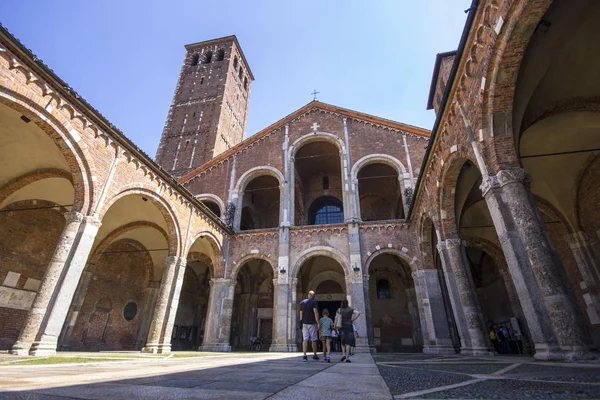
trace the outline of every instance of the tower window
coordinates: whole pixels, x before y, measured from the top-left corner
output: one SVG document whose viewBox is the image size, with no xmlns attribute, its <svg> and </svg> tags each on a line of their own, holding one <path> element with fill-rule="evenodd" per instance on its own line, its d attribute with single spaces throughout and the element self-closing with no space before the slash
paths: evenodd
<svg viewBox="0 0 600 400">
<path fill-rule="evenodd" d="M 209 52 L 206 52 L 205 56 L 204 63 L 210 63 L 212 60 L 212 55 L 213 55 L 212 51 L 207 51 Z"/>
<path fill-rule="evenodd" d="M 236 55 L 234 58 L 233 67 L 235 71 L 237 71 L 238 65 L 238 59 Z"/>
<path fill-rule="evenodd" d="M 200 84 L 202 85 L 204 81 L 204 77 L 201 77 Z"/>
<path fill-rule="evenodd" d="M 224 59 L 225 51 L 223 49 L 219 49 L 217 53 L 217 56 L 216 61 L 222 61 Z"/>
<path fill-rule="evenodd" d="M 190 64 L 192 66 L 196 66 L 198 64 L 199 60 L 199 56 L 198 54 L 194 54 L 192 57 Z"/>
<path fill-rule="evenodd" d="M 386 279 L 378 279 L 377 282 L 376 286 L 377 294 L 377 298 L 383 300 L 392 298 L 391 295 L 390 284 L 388 280 Z"/>
<path fill-rule="evenodd" d="M 243 85 L 245 90 L 247 91 L 248 89 L 248 79 L 246 78 L 244 78 L 244 85 Z"/>
<path fill-rule="evenodd" d="M 322 180 L 323 191 L 324 190 L 328 190 L 329 188 L 329 180 L 328 176 L 324 176 Z"/>
<path fill-rule="evenodd" d="M 239 78 L 242 79 L 243 75 L 243 70 L 240 66 L 239 73 Z"/>
</svg>

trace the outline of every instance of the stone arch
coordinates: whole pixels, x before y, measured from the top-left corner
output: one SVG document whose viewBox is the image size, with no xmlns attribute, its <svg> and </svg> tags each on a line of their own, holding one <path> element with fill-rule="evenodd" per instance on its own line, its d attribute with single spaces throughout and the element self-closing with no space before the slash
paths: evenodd
<svg viewBox="0 0 600 400">
<path fill-rule="evenodd" d="M 386 154 L 369 154 L 356 161 L 352 167 L 351 172 L 351 177 L 354 182 L 357 178 L 359 171 L 364 167 L 368 165 L 376 163 L 380 163 L 385 164 L 395 169 L 398 174 L 400 180 L 403 181 L 404 179 L 404 174 L 406 174 L 406 169 L 400 160 L 394 157 Z"/>
<path fill-rule="evenodd" d="M 533 195 L 536 205 L 541 215 L 545 215 L 559 221 L 565 226 L 569 233 L 574 233 L 575 231 L 573 226 L 565 216 L 562 212 L 559 211 L 553 204 L 541 197 L 536 195 Z"/>
<path fill-rule="evenodd" d="M 154 223 L 146 221 L 136 221 L 117 228 L 110 233 L 97 245 L 93 251 L 87 266 L 86 267 L 89 271 L 93 272 L 95 266 L 105 250 L 122 235 L 133 230 L 146 227 L 156 229 L 165 239 L 167 243 L 169 243 L 168 236 L 162 227 Z M 152 271 L 150 275 L 150 280 L 155 280 Z"/>
<path fill-rule="evenodd" d="M 223 261 L 222 244 L 214 233 L 207 230 L 203 230 L 194 235 L 193 240 L 189 240 L 187 244 L 185 249 L 184 258 L 191 262 L 190 255 L 193 253 L 191 249 L 196 241 L 200 239 L 205 239 L 211 247 L 214 255 L 214 259 L 209 257 L 211 261 L 210 266 L 212 269 L 214 279 L 215 278 L 222 277 L 223 273 L 223 266 L 222 268 Z M 202 259 L 197 261 L 203 261 Z"/>
<path fill-rule="evenodd" d="M 43 169 L 39 169 L 27 173 L 13 179 L 5 184 L 0 190 L 0 204 L 2 204 L 6 199 L 19 190 L 33 183 L 44 179 L 55 178 L 60 178 L 65 179 L 72 183 L 73 183 L 72 174 L 63 170 L 55 168 L 47 168 Z"/>
<path fill-rule="evenodd" d="M 347 184 L 347 171 L 350 167 L 348 164 L 347 151 L 343 139 L 330 133 L 322 132 L 313 132 L 302 136 L 294 141 L 288 150 L 289 158 L 288 170 L 291 171 L 289 184 L 290 210 L 288 210 L 289 216 L 289 221 L 294 224 L 296 211 L 296 155 L 299 150 L 306 145 L 315 142 L 324 142 L 332 144 L 337 147 L 339 153 L 340 163 L 340 176 L 342 188 Z M 345 219 L 349 218 L 350 215 L 354 213 L 353 209 L 355 208 L 352 204 L 352 199 L 348 197 L 346 190 L 342 190 L 342 200 Z"/>
<path fill-rule="evenodd" d="M 283 174 L 277 169 L 273 167 L 269 166 L 258 166 L 248 170 L 239 178 L 234 190 L 233 198 L 236 199 L 243 190 L 251 180 L 260 176 L 267 175 L 275 177 L 278 181 L 281 186 L 285 181 Z"/>
<path fill-rule="evenodd" d="M 341 266 L 344 271 L 345 277 L 351 277 L 353 273 L 349 261 L 342 252 L 332 247 L 326 246 L 314 246 L 303 251 L 298 257 L 289 273 L 291 277 L 296 277 L 298 274 L 302 266 L 308 259 L 319 256 L 323 256 L 334 259 Z"/>
<path fill-rule="evenodd" d="M 543 0 L 538 2 L 524 1 L 514 2 L 502 29 L 493 46 L 490 59 L 485 76 L 487 86 L 483 100 L 482 114 L 482 121 L 488 121 L 487 131 L 490 138 L 488 146 L 491 159 L 495 159 L 498 164 L 491 166 L 496 170 L 519 167 L 520 163 L 514 143 L 514 133 L 511 129 L 512 125 L 513 104 L 519 73 L 524 56 L 532 36 L 538 24 L 553 0 Z"/>
<path fill-rule="evenodd" d="M 147 251 L 146 246 L 138 240 L 129 238 L 122 238 L 117 237 L 125 233 L 125 231 L 121 231 L 118 236 L 114 236 L 111 241 L 106 241 L 107 238 L 101 242 L 102 247 L 98 246 L 94 252 L 93 256 L 89 263 L 86 267 L 86 271 L 88 271 L 93 274 L 96 270 L 97 263 L 101 258 L 104 251 L 117 242 L 121 242 L 133 247 L 137 250 L 142 251 Z M 147 266 L 146 271 L 146 277 L 145 281 L 147 285 L 147 282 L 156 281 L 153 268 L 151 266 Z M 163 232 L 159 226 L 155 227 Z"/>
<path fill-rule="evenodd" d="M 179 227 L 179 222 L 173 210 L 167 201 L 155 191 L 142 187 L 139 185 L 133 185 L 130 188 L 126 187 L 105 202 L 99 214 L 98 218 L 102 220 L 107 212 L 118 200 L 130 195 L 140 195 L 146 197 L 151 200 L 163 216 L 168 228 L 167 232 L 168 238 L 169 251 L 170 255 L 179 255 L 182 249 L 182 240 Z"/>
<path fill-rule="evenodd" d="M 427 213 L 423 213 L 420 218 L 419 231 L 419 241 L 422 269 L 428 269 L 435 268 L 434 262 L 433 249 L 431 239 L 435 233 L 435 228 L 432 217 Z"/>
<path fill-rule="evenodd" d="M 311 290 L 316 290 L 319 284 L 327 280 L 331 280 L 339 284 L 343 291 L 346 289 L 346 281 L 344 277 L 334 271 L 328 271 L 323 271 L 318 274 L 312 278 L 309 282 L 307 287 Z"/>
<path fill-rule="evenodd" d="M 370 254 L 364 263 L 363 276 L 370 276 L 370 266 L 374 259 L 381 255 L 386 254 L 390 254 L 398 256 L 402 261 L 406 263 L 412 272 L 413 272 L 418 268 L 414 261 L 414 257 L 412 259 L 408 253 L 398 249 L 392 248 L 382 248 Z"/>
<path fill-rule="evenodd" d="M 475 248 L 489 255 L 494 261 L 498 267 L 501 272 L 510 275 L 504 254 L 502 250 L 498 246 L 492 242 L 486 239 L 478 237 L 474 238 L 469 237 L 465 239 L 465 247 L 470 247 Z"/>
<path fill-rule="evenodd" d="M 50 113 L 27 97 L 37 98 L 37 95 L 27 92 L 26 97 L 4 86 L 0 92 L 0 103 L 15 111 L 22 113 L 49 136 L 53 141 L 71 168 L 71 180 L 75 191 L 73 210 L 88 215 L 94 200 L 94 187 L 95 169 L 92 158 L 84 141 L 76 138 L 72 132 L 79 133 L 67 126 Z"/>
<path fill-rule="evenodd" d="M 269 263 L 273 271 L 273 276 L 276 280 L 278 276 L 277 265 L 271 258 L 266 255 L 259 253 L 255 254 L 248 254 L 244 256 L 235 263 L 229 275 L 229 279 L 233 280 L 237 279 L 239 271 L 243 265 L 252 260 L 256 259 L 260 259 L 265 261 Z"/>
<path fill-rule="evenodd" d="M 575 222 L 577 230 L 584 230 L 583 216 L 581 211 L 582 199 L 582 189 L 584 188 L 583 183 L 588 176 L 593 173 L 589 171 L 595 166 L 595 164 L 600 162 L 600 156 L 596 154 L 591 154 L 581 169 L 574 186 L 574 190 L 575 192 L 573 196 L 574 198 L 573 202 L 575 209 Z"/>
<path fill-rule="evenodd" d="M 279 220 L 281 220 L 283 214 L 281 209 L 284 203 L 283 199 L 284 195 L 282 188 L 286 180 L 280 170 L 270 166 L 257 166 L 246 171 L 239 179 L 236 185 L 232 196 L 232 200 L 235 205 L 234 225 L 234 230 L 239 231 L 242 218 L 242 211 L 244 198 L 243 194 L 246 187 L 252 180 L 261 176 L 270 176 L 278 180 L 279 185 L 280 201 Z"/>
<path fill-rule="evenodd" d="M 439 181 L 441 184 L 438 193 L 438 204 L 439 212 L 438 217 L 441 240 L 454 237 L 458 237 L 458 225 L 459 221 L 456 220 L 455 209 L 455 191 L 459 176 L 462 168 L 465 163 L 469 162 L 479 170 L 477 164 L 471 156 L 465 152 L 454 152 L 448 157 L 443 164 L 445 167 L 442 171 Z"/>
<path fill-rule="evenodd" d="M 311 142 L 322 141 L 328 142 L 333 144 L 337 146 L 340 151 L 340 157 L 343 165 L 347 152 L 343 140 L 339 137 L 330 133 L 322 132 L 317 132 L 313 133 L 310 133 L 300 137 L 290 146 L 289 151 L 292 160 L 294 158 L 297 151 L 303 146 Z M 342 171 L 344 169 L 342 166 Z"/>
<path fill-rule="evenodd" d="M 198 199 L 200 201 L 206 200 L 211 201 L 217 204 L 219 208 L 221 216 L 222 218 L 225 214 L 225 210 L 226 208 L 224 203 L 221 199 L 221 198 L 213 194 L 207 193 L 202 193 L 204 194 L 195 195 L 194 197 Z"/>
<path fill-rule="evenodd" d="M 354 215 L 360 218 L 362 217 L 361 202 L 361 197 L 370 194 L 368 193 L 360 193 L 359 174 L 364 167 L 374 164 L 382 164 L 390 167 L 398 174 L 398 182 L 400 189 L 400 193 L 399 200 L 402 204 L 402 210 L 404 210 L 404 215 L 406 215 L 409 206 L 406 202 L 406 197 L 405 192 L 407 188 L 412 188 L 412 182 L 404 165 L 395 157 L 385 154 L 371 154 L 363 157 L 353 164 L 350 176 L 351 176 L 352 188 L 355 192 L 353 204 L 354 210 Z M 391 206 L 398 208 L 399 204 L 394 204 Z"/>
</svg>

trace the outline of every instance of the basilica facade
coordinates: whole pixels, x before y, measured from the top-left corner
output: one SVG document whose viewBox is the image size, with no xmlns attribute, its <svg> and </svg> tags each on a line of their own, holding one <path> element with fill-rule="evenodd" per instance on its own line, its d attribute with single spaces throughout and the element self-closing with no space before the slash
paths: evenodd
<svg viewBox="0 0 600 400">
<path fill-rule="evenodd" d="M 155 161 L 151 159 L 8 32 L 0 29 L 0 312 L 0 348 L 16 354 L 48 355 L 60 351 L 138 350 L 159 353 L 181 350 L 227 351 L 246 350 L 297 351 L 299 342 L 298 304 L 313 289 L 320 309 L 333 313 L 344 299 L 363 314 L 357 321 L 357 351 L 415 351 L 436 354 L 496 354 L 487 332 L 502 326 L 508 331 L 512 353 L 534 354 L 540 360 L 590 359 L 600 343 L 600 184 L 600 60 L 594 47 L 600 38 L 594 23 L 600 20 L 600 6 L 592 0 L 474 0 L 457 51 L 437 54 L 427 107 L 435 110 L 436 121 L 432 131 L 316 101 L 311 102 L 244 140 L 253 74 L 235 35 L 188 45 Z"/>
</svg>

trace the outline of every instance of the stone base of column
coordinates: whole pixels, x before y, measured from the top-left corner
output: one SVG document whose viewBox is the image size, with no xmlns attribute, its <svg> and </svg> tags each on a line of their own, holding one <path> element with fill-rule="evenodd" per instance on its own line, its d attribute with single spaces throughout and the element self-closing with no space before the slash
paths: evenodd
<svg viewBox="0 0 600 400">
<path fill-rule="evenodd" d="M 10 354 L 22 356 L 26 356 L 29 355 L 30 347 L 31 349 L 31 345 L 30 343 L 26 344 L 17 342 L 11 347 Z"/>
<path fill-rule="evenodd" d="M 423 354 L 442 355 L 456 355 L 456 351 L 454 347 L 450 345 L 424 345 L 423 348 Z"/>
<path fill-rule="evenodd" d="M 29 355 L 36 356 L 52 356 L 56 354 L 57 344 L 55 341 L 41 341 L 33 343 L 29 352 Z"/>
<path fill-rule="evenodd" d="M 460 349 L 460 355 L 473 356 L 495 356 L 496 354 L 494 351 L 488 348 L 484 347 L 472 347 L 468 348 L 464 347 Z"/>
<path fill-rule="evenodd" d="M 551 346 L 536 344 L 534 358 L 537 361 L 562 361 L 571 362 L 585 360 L 592 360 L 597 358 L 597 355 L 589 351 L 589 349 L 585 347 L 579 347 L 573 346 L 567 347 Z"/>
<path fill-rule="evenodd" d="M 212 343 L 214 344 L 204 344 L 198 348 L 200 351 L 213 352 L 231 352 L 231 348 L 230 344 Z"/>
<path fill-rule="evenodd" d="M 142 353 L 163 354 L 167 354 L 171 353 L 171 345 L 170 343 L 168 344 L 148 344 L 144 347 L 141 350 Z"/>
<path fill-rule="evenodd" d="M 269 349 L 270 352 L 298 352 L 299 350 L 297 345 L 295 344 L 272 344 Z"/>
</svg>

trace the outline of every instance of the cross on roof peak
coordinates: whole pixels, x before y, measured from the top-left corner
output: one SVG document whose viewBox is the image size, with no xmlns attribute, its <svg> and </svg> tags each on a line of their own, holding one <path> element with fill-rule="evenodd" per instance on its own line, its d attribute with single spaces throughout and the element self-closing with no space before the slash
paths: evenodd
<svg viewBox="0 0 600 400">
<path fill-rule="evenodd" d="M 314 96 L 313 99 L 313 101 L 317 101 L 318 100 L 317 98 L 317 94 L 321 93 L 317 91 L 316 90 L 316 89 L 310 94 Z"/>
</svg>

